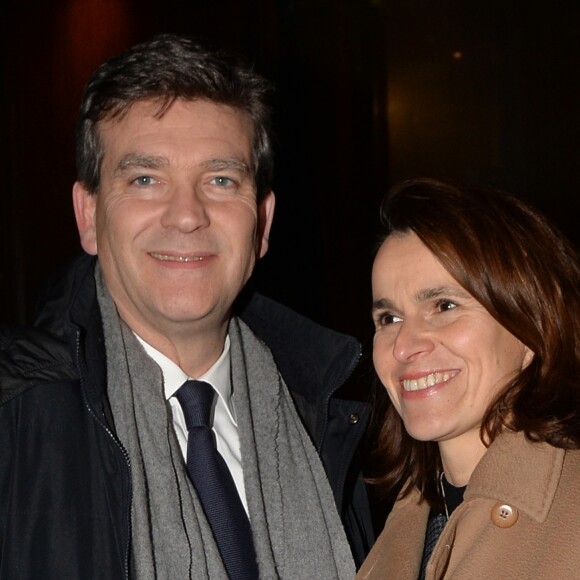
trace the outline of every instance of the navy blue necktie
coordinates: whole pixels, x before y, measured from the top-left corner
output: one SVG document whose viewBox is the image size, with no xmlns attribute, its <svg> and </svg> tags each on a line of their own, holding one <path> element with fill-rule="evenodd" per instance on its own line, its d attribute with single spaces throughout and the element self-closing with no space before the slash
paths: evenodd
<svg viewBox="0 0 580 580">
<path fill-rule="evenodd" d="M 216 391 L 207 382 L 190 380 L 185 382 L 175 394 L 183 410 L 188 431 L 187 460 L 187 471 L 203 506 L 207 518 L 210 524 L 226 569 L 231 580 L 255 580 L 259 578 L 251 527 L 234 482 L 228 467 L 216 448 L 210 424 L 210 414 Z"/>
</svg>

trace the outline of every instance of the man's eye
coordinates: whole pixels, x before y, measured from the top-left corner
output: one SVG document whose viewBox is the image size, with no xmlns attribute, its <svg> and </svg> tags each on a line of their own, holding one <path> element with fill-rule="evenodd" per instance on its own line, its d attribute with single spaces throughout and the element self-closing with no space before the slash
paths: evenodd
<svg viewBox="0 0 580 580">
<path fill-rule="evenodd" d="M 232 186 L 234 183 L 232 179 L 228 177 L 224 176 L 216 176 L 218 177 L 214 177 L 212 181 L 217 185 L 219 186 L 226 187 Z"/>
<path fill-rule="evenodd" d="M 147 186 L 152 185 L 155 181 L 153 177 L 144 175 L 145 176 L 140 176 L 134 179 L 133 182 L 134 183 L 139 186 Z"/>
</svg>

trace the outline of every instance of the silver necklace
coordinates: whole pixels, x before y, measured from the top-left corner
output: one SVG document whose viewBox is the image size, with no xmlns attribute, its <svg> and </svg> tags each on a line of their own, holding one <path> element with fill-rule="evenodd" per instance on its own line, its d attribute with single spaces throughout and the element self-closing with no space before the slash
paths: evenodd
<svg viewBox="0 0 580 580">
<path fill-rule="evenodd" d="M 446 519 L 449 520 L 449 512 L 447 504 L 445 491 L 443 483 L 444 472 L 442 471 L 440 475 L 439 480 L 441 492 L 443 499 L 445 511 Z"/>
</svg>

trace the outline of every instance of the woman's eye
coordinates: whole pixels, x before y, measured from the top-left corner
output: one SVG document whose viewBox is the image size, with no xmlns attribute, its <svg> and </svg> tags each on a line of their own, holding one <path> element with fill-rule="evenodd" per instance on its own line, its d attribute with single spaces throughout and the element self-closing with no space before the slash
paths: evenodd
<svg viewBox="0 0 580 580">
<path fill-rule="evenodd" d="M 384 313 L 377 316 L 375 320 L 376 320 L 376 326 L 381 327 L 386 326 L 397 323 L 402 321 L 402 318 L 391 313 Z"/>
<path fill-rule="evenodd" d="M 456 308 L 457 304 L 451 300 L 447 300 L 443 299 L 444 300 L 439 300 L 437 303 L 437 309 L 442 312 L 448 311 Z"/>
</svg>

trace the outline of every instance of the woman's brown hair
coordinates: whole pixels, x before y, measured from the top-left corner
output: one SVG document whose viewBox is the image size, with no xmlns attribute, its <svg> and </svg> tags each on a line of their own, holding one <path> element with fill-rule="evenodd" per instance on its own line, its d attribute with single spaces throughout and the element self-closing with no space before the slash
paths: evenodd
<svg viewBox="0 0 580 580">
<path fill-rule="evenodd" d="M 426 179 L 413 179 L 395 186 L 386 196 L 381 207 L 381 221 L 385 229 L 380 242 L 393 233 L 414 232 L 462 287 L 478 300 L 498 322 L 533 351 L 534 357 L 531 363 L 508 383 L 488 409 L 482 423 L 481 438 L 488 446 L 502 430 L 523 431 L 530 440 L 546 442 L 559 448 L 580 448 L 580 261 L 572 244 L 539 212 L 529 204 L 508 193 L 476 186 Z M 374 396 L 374 427 L 377 434 L 371 462 L 374 467 L 369 481 L 376 484 L 392 500 L 402 489 L 405 494 L 415 485 L 431 505 L 441 505 L 436 478 L 441 470 L 437 443 L 416 441 L 408 435 L 397 412 L 377 378 Z"/>
</svg>

